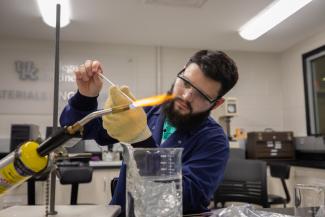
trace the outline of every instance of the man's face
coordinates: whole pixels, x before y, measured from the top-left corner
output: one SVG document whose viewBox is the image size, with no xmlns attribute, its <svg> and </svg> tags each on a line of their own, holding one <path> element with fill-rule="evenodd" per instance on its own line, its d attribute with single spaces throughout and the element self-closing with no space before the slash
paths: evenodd
<svg viewBox="0 0 325 217">
<path fill-rule="evenodd" d="M 197 64 L 191 63 L 185 70 L 176 80 L 170 91 L 176 96 L 176 99 L 169 103 L 165 105 L 164 109 L 165 113 L 171 124 L 178 128 L 190 128 L 198 124 L 208 116 L 211 110 L 215 107 L 215 103 L 212 103 L 206 98 L 213 99 L 217 98 L 219 92 L 222 85 L 218 82 L 206 77 Z"/>
<path fill-rule="evenodd" d="M 208 101 L 202 94 L 209 98 L 213 99 L 217 98 L 219 92 L 221 88 L 221 83 L 210 78 L 206 77 L 197 64 L 191 63 L 185 70 L 181 77 L 185 79 L 177 78 L 174 84 L 172 92 L 176 97 L 178 97 L 183 100 L 177 100 L 174 104 L 174 110 L 183 115 L 189 114 L 192 112 L 193 114 L 200 113 L 206 111 L 211 108 L 215 104 Z M 193 88 L 194 85 L 197 89 Z M 201 92 L 197 91 L 198 88 Z"/>
</svg>

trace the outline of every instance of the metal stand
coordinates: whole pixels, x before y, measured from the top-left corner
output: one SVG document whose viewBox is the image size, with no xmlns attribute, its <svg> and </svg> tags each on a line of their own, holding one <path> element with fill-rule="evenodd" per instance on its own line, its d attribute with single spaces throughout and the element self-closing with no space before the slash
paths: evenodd
<svg viewBox="0 0 325 217">
<path fill-rule="evenodd" d="M 52 134 L 53 136 L 56 131 L 58 126 L 58 106 L 59 86 L 59 51 L 60 31 L 60 11 L 61 7 L 59 3 L 56 6 L 56 25 L 55 46 L 55 66 L 54 87 L 54 93 L 53 114 L 53 127 Z M 55 193 L 56 177 L 56 173 L 55 169 L 52 168 L 52 170 L 50 176 L 50 198 L 49 205 L 50 205 L 48 213 L 50 215 L 56 215 L 57 213 L 55 210 Z"/>
<path fill-rule="evenodd" d="M 230 125 L 231 119 L 233 116 L 224 116 L 219 119 L 223 120 L 221 121 L 224 122 L 225 126 L 224 125 L 226 133 L 229 140 L 230 142 L 232 139 L 231 133 L 231 129 Z"/>
</svg>

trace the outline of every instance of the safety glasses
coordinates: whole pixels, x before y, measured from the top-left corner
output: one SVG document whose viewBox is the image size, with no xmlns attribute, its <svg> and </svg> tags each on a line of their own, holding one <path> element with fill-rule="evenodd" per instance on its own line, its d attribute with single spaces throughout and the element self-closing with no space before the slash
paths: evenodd
<svg viewBox="0 0 325 217">
<path fill-rule="evenodd" d="M 199 96 L 206 100 L 211 104 L 215 103 L 219 98 L 219 97 L 214 98 L 214 99 L 208 96 L 204 91 L 197 87 L 185 76 L 184 77 L 185 68 L 184 68 L 177 74 L 177 78 L 181 79 L 184 83 L 185 88 L 190 87 L 191 87 L 196 91 Z"/>
</svg>

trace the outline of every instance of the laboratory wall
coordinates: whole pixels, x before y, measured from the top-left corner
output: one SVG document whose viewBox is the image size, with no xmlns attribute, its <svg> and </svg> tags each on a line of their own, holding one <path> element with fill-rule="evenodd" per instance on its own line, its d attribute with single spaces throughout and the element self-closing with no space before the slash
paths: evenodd
<svg viewBox="0 0 325 217">
<path fill-rule="evenodd" d="M 325 28 L 324 30 L 299 43 L 282 53 L 281 58 L 281 65 L 282 69 L 281 76 L 281 82 L 283 97 L 283 126 L 285 130 L 293 130 L 296 136 L 305 136 L 307 135 L 305 107 L 304 86 L 303 76 L 302 57 L 303 54 L 308 52 L 317 48 L 325 45 Z"/>
<path fill-rule="evenodd" d="M 104 74 L 117 84 L 128 84 L 137 97 L 144 97 L 163 92 L 169 89 L 177 73 L 185 64 L 188 59 L 196 50 L 179 48 L 144 46 L 103 44 L 95 43 L 68 42 L 61 42 L 59 112 L 60 112 L 68 99 L 76 90 L 73 73 L 73 69 L 87 59 L 99 59 L 103 64 Z M 53 96 L 54 53 L 54 45 L 53 41 L 7 39 L 1 38 L 0 43 L 0 132 L 0 139 L 8 139 L 10 135 L 10 124 L 15 123 L 31 123 L 39 125 L 43 138 L 45 134 L 45 126 L 52 126 Z M 237 97 L 238 101 L 238 116 L 232 118 L 231 129 L 242 128 L 248 131 L 270 128 L 277 130 L 284 130 L 284 95 L 281 81 L 283 78 L 282 74 L 281 56 L 277 53 L 262 53 L 235 51 L 226 51 L 237 63 L 239 71 L 239 81 L 235 88 L 225 96 Z M 99 98 L 101 107 L 107 96 L 108 85 L 106 82 Z M 30 64 L 23 70 L 17 66 L 17 61 Z M 32 74 L 37 68 L 36 79 L 32 80 Z M 28 75 L 24 77 L 24 73 Z"/>
<path fill-rule="evenodd" d="M 237 65 L 239 73 L 239 80 L 236 86 L 224 97 L 236 97 L 238 102 L 238 116 L 233 117 L 231 120 L 231 128 L 233 132 L 235 128 L 242 128 L 247 131 L 256 131 L 263 130 L 266 128 L 271 128 L 275 130 L 283 130 L 282 92 L 280 87 L 279 89 L 281 72 L 280 63 L 280 58 L 278 54 L 274 53 L 263 53 L 232 51 L 224 51 L 234 59 Z M 182 68 L 177 68 L 177 66 L 185 66 L 184 56 L 190 56 L 194 50 L 188 50 L 172 48 L 163 48 L 161 60 L 162 64 L 162 85 L 165 91 L 170 88 L 170 84 L 175 80 L 175 74 Z"/>
<path fill-rule="evenodd" d="M 7 143 L 10 136 L 10 130 L 11 124 L 35 124 L 40 126 L 41 135 L 44 139 L 46 126 L 52 126 L 53 120 L 54 60 L 54 41 L 30 40 L 0 39 L 0 110 L 0 145 Z M 113 45 L 104 44 L 76 43 L 62 42 L 60 49 L 59 106 L 59 112 L 61 112 L 68 99 L 76 90 L 75 80 L 73 72 L 73 69 L 88 59 L 96 59 L 102 62 L 104 70 L 104 74 L 117 84 L 122 84 L 130 86 L 135 95 L 139 97 L 150 96 L 156 93 L 156 51 L 154 47 Z M 103 89 L 99 97 L 100 100 L 99 107 L 102 107 L 107 95 L 109 85 L 105 82 Z"/>
</svg>

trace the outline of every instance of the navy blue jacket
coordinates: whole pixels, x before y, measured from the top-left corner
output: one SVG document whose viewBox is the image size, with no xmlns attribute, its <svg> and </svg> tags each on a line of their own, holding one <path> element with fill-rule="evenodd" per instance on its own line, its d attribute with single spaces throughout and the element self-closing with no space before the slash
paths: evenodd
<svg viewBox="0 0 325 217">
<path fill-rule="evenodd" d="M 204 121 L 194 129 L 186 132 L 176 130 L 163 144 L 161 144 L 162 130 L 165 118 L 159 107 L 149 107 L 145 109 L 147 114 L 148 126 L 152 133 L 152 137 L 140 143 L 134 144 L 134 147 L 180 147 L 184 148 L 182 155 L 183 194 L 183 213 L 197 213 L 206 211 L 214 192 L 222 180 L 226 164 L 229 154 L 229 147 L 227 138 L 221 126 L 210 117 Z M 78 93 L 69 100 L 69 104 L 65 107 L 61 115 L 60 120 L 61 125 L 64 126 L 74 123 L 91 112 L 97 110 L 97 99 L 83 96 Z M 102 125 L 102 119 L 98 118 L 86 124 L 83 134 L 84 139 L 95 139 L 99 145 L 111 145 L 117 142 L 114 138 L 109 137 Z M 120 172 L 119 181 L 115 190 L 111 204 L 117 204 L 122 206 L 122 213 L 125 208 L 125 185 L 126 169 L 123 163 Z"/>
</svg>

